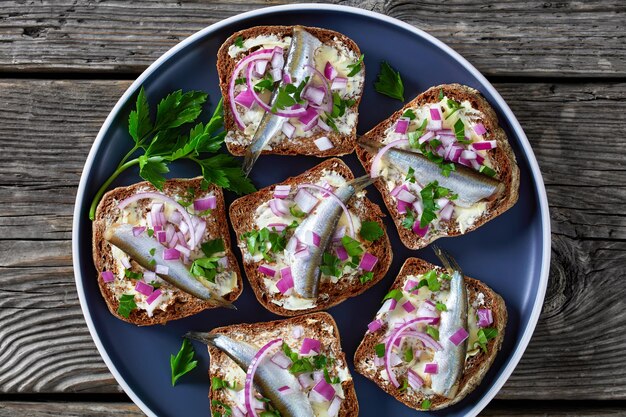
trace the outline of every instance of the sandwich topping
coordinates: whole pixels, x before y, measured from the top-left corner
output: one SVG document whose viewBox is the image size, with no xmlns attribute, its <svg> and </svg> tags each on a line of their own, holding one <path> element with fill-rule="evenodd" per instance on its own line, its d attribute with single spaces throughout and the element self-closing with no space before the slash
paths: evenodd
<svg viewBox="0 0 626 417">
<path fill-rule="evenodd" d="M 381 144 L 362 142 L 364 147 L 376 153 L 371 169 L 372 177 L 382 177 L 405 227 L 421 237 L 434 232 L 457 226 L 462 234 L 477 221 L 487 210 L 487 203 L 497 197 L 503 191 L 503 186 L 498 180 L 489 152 L 497 146 L 496 140 L 485 140 L 488 132 L 480 121 L 485 116 L 471 107 L 469 101 L 457 102 L 440 93 L 440 102 L 433 105 L 409 109 L 391 126 L 386 130 Z"/>
<path fill-rule="evenodd" d="M 453 398 L 458 388 L 458 383 L 468 357 L 487 352 L 487 342 L 497 336 L 497 329 L 490 327 L 493 323 L 492 311 L 484 307 L 484 295 L 479 293 L 470 305 L 466 305 L 467 321 L 456 321 L 453 317 L 463 318 L 463 292 L 455 288 L 454 276 L 436 268 L 423 274 L 406 276 L 403 287 L 393 289 L 384 297 L 384 301 L 374 320 L 368 326 L 368 332 L 380 336 L 381 343 L 375 345 L 371 355 L 365 359 L 364 365 L 387 384 L 391 385 L 410 396 L 417 393 L 423 396 L 422 408 L 429 408 L 432 397 L 436 394 Z M 459 363 L 455 374 L 456 359 Z M 465 285 L 461 278 L 458 283 Z M 461 352 L 461 357 L 455 358 Z"/>
<path fill-rule="evenodd" d="M 350 134 L 356 125 L 357 113 L 352 107 L 362 91 L 364 80 L 361 58 L 341 40 L 335 37 L 331 43 L 325 44 L 301 27 L 295 26 L 291 37 L 280 37 L 275 34 L 265 34 L 245 39 L 237 39 L 229 48 L 228 54 L 238 61 L 232 73 L 229 87 L 230 109 L 238 129 L 227 132 L 226 141 L 248 147 L 254 158 L 249 164 L 250 168 L 260 151 L 272 149 L 272 145 L 284 141 L 297 141 L 301 138 L 315 137 L 314 143 L 322 151 L 335 147 L 330 137 L 330 133 Z"/>
<path fill-rule="evenodd" d="M 248 336 L 235 333 L 227 335 L 207 335 L 199 334 L 192 336 L 226 353 L 232 360 L 227 359 L 219 364 L 219 373 L 211 379 L 211 410 L 213 416 L 268 416 L 291 415 L 301 417 L 336 417 L 345 398 L 343 384 L 352 379 L 346 364 L 342 359 L 335 356 L 331 345 L 318 338 L 304 326 L 296 325 L 288 331 L 275 331 L 263 332 L 254 340 L 269 340 L 266 344 L 247 341 Z M 324 328 L 322 333 L 333 333 L 334 329 L 329 324 L 321 324 Z"/>
<path fill-rule="evenodd" d="M 272 199 L 260 205 L 254 213 L 255 229 L 241 235 L 240 246 L 244 255 L 244 262 L 258 264 L 258 270 L 264 277 L 265 290 L 271 295 L 271 302 L 289 310 L 302 310 L 316 307 L 318 299 L 327 300 L 331 295 L 323 291 L 318 294 L 320 283 L 349 286 L 355 283 L 364 284 L 373 279 L 373 271 L 378 259 L 366 249 L 384 234 L 378 222 L 360 220 L 356 212 L 362 212 L 364 193 L 358 183 L 353 186 L 342 175 L 326 168 L 315 182 L 295 186 L 285 185 L 275 185 Z M 347 205 L 352 196 L 356 196 L 349 209 Z"/>
<path fill-rule="evenodd" d="M 178 297 L 175 287 L 201 299 L 214 301 L 218 304 L 224 304 L 223 296 L 237 289 L 237 274 L 229 268 L 229 263 L 222 238 L 208 233 L 206 220 L 217 205 L 216 196 L 211 192 L 197 196 L 193 194 L 194 189 L 190 188 L 186 196 L 168 197 L 160 193 L 142 191 L 118 203 L 120 223 L 107 220 L 104 238 L 110 243 L 112 256 L 115 262 L 111 269 L 101 272 L 101 278 L 120 302 L 118 313 L 127 318 L 134 309 L 145 310 L 150 318 L 157 309 L 164 311 L 176 301 Z"/>
</svg>

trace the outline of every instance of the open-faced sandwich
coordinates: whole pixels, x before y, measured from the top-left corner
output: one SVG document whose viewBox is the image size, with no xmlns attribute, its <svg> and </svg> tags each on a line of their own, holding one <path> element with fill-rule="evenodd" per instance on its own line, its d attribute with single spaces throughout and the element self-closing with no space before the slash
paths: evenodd
<svg viewBox="0 0 626 417">
<path fill-rule="evenodd" d="M 361 138 L 357 153 L 363 165 L 378 180 L 374 183 L 381 193 L 397 227 L 400 238 L 407 248 L 420 249 L 440 237 L 463 234 L 475 229 L 509 209 L 517 201 L 519 189 L 519 172 L 514 154 L 504 132 L 499 126 L 495 112 L 478 91 L 457 83 L 430 88 L 370 131 Z"/>
<path fill-rule="evenodd" d="M 420 410 L 444 408 L 461 400 L 479 384 L 493 362 L 502 344 L 507 318 L 507 312 L 503 299 L 491 289 L 478 280 L 463 276 L 452 257 L 434 248 L 447 269 L 441 268 L 416 258 L 407 259 L 378 312 L 356 352 L 354 360 L 356 370 L 377 384 L 385 391 L 408 406 Z"/>
<path fill-rule="evenodd" d="M 341 34 L 327 29 L 297 26 L 260 26 L 236 32 L 225 41 L 218 52 L 217 66 L 225 107 L 226 145 L 233 155 L 245 155 L 244 172 L 249 173 L 260 153 L 315 155 L 321 157 L 349 154 L 355 149 L 358 108 L 364 86 L 364 72 L 360 50 L 352 40 Z"/>
<path fill-rule="evenodd" d="M 257 299 L 269 310 L 277 314 L 289 316 L 326 309 L 361 293 L 382 279 L 389 267 L 392 257 L 389 239 L 383 228 L 381 209 L 365 197 L 364 187 L 370 183 L 369 177 L 354 178 L 349 168 L 339 159 L 331 158 L 302 174 L 238 199 L 230 207 L 230 218 L 238 238 L 238 245 L 242 252 L 245 271 Z"/>
<path fill-rule="evenodd" d="M 99 274 L 99 287 L 111 313 L 123 320 L 139 325 L 151 325 L 192 315 L 208 308 L 229 307 L 242 291 L 242 279 L 238 264 L 230 248 L 230 239 L 225 216 L 226 212 L 221 188 L 211 185 L 203 190 L 201 178 L 187 180 L 175 179 L 166 181 L 161 192 L 147 181 L 114 189 L 105 194 L 98 206 L 93 226 L 93 259 Z"/>
<path fill-rule="evenodd" d="M 326 313 L 316 313 L 283 320 L 263 323 L 232 325 L 215 329 L 209 333 L 189 333 L 190 337 L 209 345 L 211 388 L 210 393 L 212 415 L 227 415 L 235 417 L 256 416 L 348 417 L 358 415 L 358 404 L 353 382 L 341 347 L 338 329 L 332 317 Z"/>
</svg>

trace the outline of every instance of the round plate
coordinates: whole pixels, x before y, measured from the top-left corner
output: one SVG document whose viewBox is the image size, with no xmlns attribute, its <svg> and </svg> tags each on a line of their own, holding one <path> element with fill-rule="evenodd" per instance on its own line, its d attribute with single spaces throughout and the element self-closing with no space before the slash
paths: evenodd
<svg viewBox="0 0 626 417">
<path fill-rule="evenodd" d="M 108 177 L 132 143 L 127 131 L 128 113 L 134 105 L 133 95 L 143 84 L 152 103 L 175 89 L 198 89 L 209 93 L 212 107 L 218 101 L 219 93 L 215 61 L 218 48 L 229 35 L 238 30 L 259 25 L 301 25 L 328 28 L 344 33 L 355 41 L 365 55 L 366 87 L 360 107 L 358 131 L 362 134 L 403 105 L 399 102 L 375 93 L 373 85 L 381 60 L 387 61 L 402 74 L 407 101 L 433 85 L 456 82 L 479 89 L 495 109 L 517 156 L 521 177 L 519 201 L 512 209 L 470 234 L 452 239 L 441 239 L 438 243 L 454 255 L 466 274 L 484 281 L 503 297 L 507 304 L 509 321 L 502 349 L 480 386 L 459 404 L 436 413 L 440 415 L 475 415 L 492 399 L 512 372 L 526 347 L 536 324 L 546 289 L 550 251 L 550 237 L 547 199 L 540 172 L 527 138 L 507 105 L 487 80 L 469 63 L 448 47 L 431 36 L 403 22 L 371 12 L 349 7 L 318 5 L 295 5 L 266 8 L 232 17 L 204 29 L 172 48 L 147 69 L 126 91 L 105 121 L 88 156 L 78 190 L 73 225 L 73 257 L 78 294 L 88 327 L 99 351 L 113 375 L 133 401 L 148 415 L 169 416 L 209 416 L 208 352 L 197 344 L 198 368 L 180 380 L 176 387 L 171 387 L 169 356 L 180 348 L 182 336 L 189 330 L 207 331 L 215 327 L 233 323 L 266 321 L 278 318 L 258 304 L 245 278 L 243 294 L 236 303 L 238 311 L 215 309 L 161 326 L 137 327 L 118 320 L 110 314 L 100 293 L 91 253 L 91 223 L 88 218 L 88 208 L 95 192 Z M 431 250 L 410 251 L 400 243 L 393 223 L 387 217 L 386 222 L 394 253 L 394 260 L 387 276 L 371 290 L 330 310 L 340 329 L 343 348 L 350 363 L 362 416 L 409 416 L 415 413 L 354 371 L 350 361 L 371 319 L 405 259 L 414 256 L 436 262 Z M 252 180 L 260 188 L 298 174 L 320 162 L 316 157 L 262 156 L 253 170 Z M 172 167 L 171 177 L 187 177 L 199 174 L 194 165 L 179 164 Z M 112 186 L 127 185 L 141 180 L 136 170 L 131 169 L 122 175 Z M 365 173 L 353 154 L 343 158 L 358 176 Z M 381 195 L 371 186 L 368 196 L 382 207 Z M 227 202 L 235 198 L 227 192 Z"/>
</svg>

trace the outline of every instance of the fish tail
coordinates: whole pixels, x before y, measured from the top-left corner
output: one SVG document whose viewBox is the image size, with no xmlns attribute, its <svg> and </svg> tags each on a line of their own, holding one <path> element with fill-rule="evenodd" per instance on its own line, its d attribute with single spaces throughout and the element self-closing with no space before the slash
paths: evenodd
<svg viewBox="0 0 626 417">
<path fill-rule="evenodd" d="M 200 332 L 196 332 L 190 331 L 192 332 L 187 332 L 184 337 L 201 342 L 208 345 L 215 346 L 214 341 L 214 340 L 217 336 L 217 335 L 209 333 Z"/>
<path fill-rule="evenodd" d="M 375 154 L 379 151 L 381 147 L 380 144 L 374 141 L 368 139 L 364 139 L 361 135 L 359 138 L 358 136 L 358 142 L 359 146 L 360 146 L 369 152 Z"/>
<path fill-rule="evenodd" d="M 347 183 L 350 185 L 354 188 L 357 193 L 361 191 L 368 186 L 372 184 L 376 180 L 368 175 L 364 175 L 364 176 L 359 177 L 352 180 Z"/>
<path fill-rule="evenodd" d="M 242 169 L 245 175 L 249 176 L 253 166 L 258 158 L 260 154 L 260 152 L 255 151 L 253 152 L 248 149 L 245 154 L 243 163 L 242 165 Z"/>
<path fill-rule="evenodd" d="M 215 303 L 217 307 L 221 307 L 233 310 L 237 310 L 236 306 L 231 303 L 220 297 L 215 297 L 217 298 L 212 298 L 211 301 L 215 301 Z"/>
<path fill-rule="evenodd" d="M 456 271 L 461 273 L 461 269 L 455 259 L 447 252 L 443 250 L 436 245 L 431 245 L 431 246 L 436 255 L 441 261 L 446 269 L 450 271 Z"/>
</svg>

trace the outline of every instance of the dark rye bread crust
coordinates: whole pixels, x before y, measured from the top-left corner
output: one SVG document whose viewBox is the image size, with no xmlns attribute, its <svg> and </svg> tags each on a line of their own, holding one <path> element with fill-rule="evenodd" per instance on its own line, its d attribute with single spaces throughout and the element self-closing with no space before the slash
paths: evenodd
<svg viewBox="0 0 626 417">
<path fill-rule="evenodd" d="M 273 339 L 283 337 L 292 331 L 295 326 L 302 326 L 304 330 L 303 337 L 313 338 L 322 341 L 323 350 L 332 352 L 332 356 L 347 365 L 345 354 L 342 350 L 339 331 L 335 322 L 330 314 L 323 312 L 318 312 L 292 318 L 260 323 L 231 325 L 214 329 L 209 333 L 216 334 L 223 334 L 235 339 L 250 342 L 261 345 L 257 337 L 260 332 L 272 332 L 272 337 L 261 342 L 266 343 Z M 341 383 L 345 398 L 342 402 L 338 417 L 352 417 L 358 415 L 359 408 L 353 379 Z M 208 349 L 210 357 L 209 378 L 217 377 L 224 378 L 223 364 L 228 361 L 232 361 L 228 356 L 215 347 L 209 346 Z M 308 319 L 314 319 L 316 323 L 332 325 L 332 334 L 324 333 L 320 327 L 307 323 Z M 225 394 L 219 390 L 215 390 L 211 387 L 209 395 L 210 399 L 225 400 Z"/>
<path fill-rule="evenodd" d="M 438 395 L 431 396 L 431 405 L 430 410 L 445 408 L 460 401 L 478 386 L 493 363 L 502 345 L 508 316 L 505 303 L 501 296 L 480 281 L 466 276 L 465 281 L 468 291 L 469 306 L 473 303 L 479 293 L 484 293 L 484 305 L 480 308 L 491 308 L 493 316 L 493 324 L 489 327 L 495 327 L 498 331 L 498 336 L 487 343 L 488 354 L 480 353 L 467 359 L 464 372 L 460 382 L 460 388 L 455 398 L 451 399 Z M 354 362 L 355 370 L 374 382 L 385 391 L 406 405 L 421 411 L 420 407 L 423 396 L 411 396 L 407 391 L 401 392 L 391 384 L 380 378 L 378 374 L 372 374 L 364 365 L 365 359 L 374 355 L 374 345 L 383 342 L 385 326 L 381 331 L 374 333 L 367 333 L 355 353 Z M 447 272 L 442 267 L 436 266 L 418 258 L 408 258 L 403 265 L 396 279 L 389 290 L 403 288 L 406 276 L 422 274 L 434 269 L 440 272 Z"/>
<path fill-rule="evenodd" d="M 384 277 L 391 263 L 393 256 L 387 232 L 383 237 L 367 246 L 366 250 L 379 258 L 378 262 L 373 270 L 374 275 L 373 279 L 365 284 L 361 284 L 358 279 L 351 285 L 340 279 L 337 283 L 321 282 L 319 292 L 329 294 L 329 299 L 324 301 L 318 298 L 317 306 L 311 309 L 297 310 L 288 310 L 271 302 L 272 295 L 266 292 L 263 276 L 257 269 L 262 262 L 244 262 L 244 269 L 255 295 L 260 303 L 273 313 L 285 316 L 294 316 L 309 312 L 324 310 L 362 293 L 373 286 Z M 253 213 L 259 205 L 273 198 L 273 191 L 276 184 L 238 199 L 230 205 L 230 218 L 238 239 L 246 232 L 256 229 Z M 345 163 L 337 158 L 331 158 L 298 176 L 289 178 L 279 184 L 289 184 L 295 187 L 298 183 L 313 182 L 319 178 L 323 169 L 331 169 L 349 180 L 354 178 L 353 174 Z M 361 199 L 362 203 L 360 211 L 354 206 L 354 198 L 347 206 L 357 214 L 361 221 L 376 221 L 384 231 L 386 229 L 382 221 L 383 213 L 378 206 L 365 197 Z M 239 245 L 243 245 L 240 239 Z"/>
<path fill-rule="evenodd" d="M 103 282 L 99 275 L 104 270 L 111 270 L 115 262 L 111 254 L 110 244 L 103 237 L 107 225 L 115 222 L 119 217 L 120 211 L 117 207 L 118 202 L 141 191 L 159 192 L 150 182 L 141 182 L 125 187 L 115 188 L 104 195 L 97 208 L 95 219 L 93 223 L 93 257 L 95 266 L 98 272 L 98 284 L 101 292 L 111 313 L 121 320 L 141 326 L 159 324 L 196 314 L 206 309 L 215 308 L 210 302 L 201 300 L 164 282 L 161 287 L 173 290 L 176 298 L 173 304 L 164 311 L 156 308 L 151 318 L 145 310 L 134 309 L 128 318 L 121 316 L 117 313 L 119 302 L 107 284 Z M 237 290 L 228 294 L 224 297 L 227 301 L 234 302 L 243 290 L 241 271 L 232 250 L 226 217 L 226 209 L 222 189 L 210 184 L 208 191 L 213 191 L 217 201 L 217 206 L 210 216 L 205 218 L 209 235 L 222 237 L 230 269 L 237 273 Z M 165 182 L 162 192 L 166 195 L 186 195 L 187 189 L 192 187 L 197 193 L 206 192 L 200 188 L 202 177 L 191 179 L 172 179 Z M 141 200 L 137 203 L 147 212 L 150 206 L 150 200 Z M 137 265 L 132 261 L 133 268 L 139 270 Z"/>
<path fill-rule="evenodd" d="M 302 155 L 311 155 L 319 157 L 337 156 L 352 153 L 356 146 L 356 123 L 349 135 L 343 135 L 333 131 L 329 132 L 322 131 L 297 141 L 284 141 L 272 145 L 272 151 L 263 150 L 261 154 Z M 224 125 L 226 131 L 234 131 L 239 130 L 230 109 L 230 101 L 228 93 L 230 79 L 237 63 L 245 56 L 241 53 L 234 59 L 229 56 L 228 49 L 240 35 L 244 39 L 265 35 L 275 34 L 280 38 L 292 35 L 293 26 L 258 26 L 233 33 L 223 44 L 218 51 L 217 60 L 217 68 L 220 86 L 224 102 Z M 355 42 L 341 33 L 326 29 L 314 27 L 303 27 L 306 31 L 318 38 L 323 44 L 331 45 L 335 42 L 335 38 L 358 56 L 362 53 Z M 325 135 L 333 143 L 334 147 L 323 152 L 315 145 L 314 140 Z M 237 156 L 245 155 L 246 147 L 239 144 L 226 141 L 227 148 L 230 153 Z M 361 100 L 362 92 L 355 97 L 355 103 L 350 107 L 358 115 L 358 107 Z M 365 68 L 363 64 L 361 70 L 365 78 Z M 252 52 L 257 49 L 253 49 L 245 52 Z"/>
<path fill-rule="evenodd" d="M 485 213 L 466 229 L 465 233 L 471 232 L 511 208 L 518 201 L 520 176 L 515 156 L 504 131 L 499 125 L 496 113 L 483 96 L 475 89 L 459 84 L 448 84 L 433 87 L 418 96 L 387 119 L 379 124 L 363 136 L 364 139 L 379 142 L 383 139 L 385 130 L 394 124 L 406 109 L 418 107 L 438 102 L 438 97 L 441 90 L 447 97 L 460 102 L 468 100 L 473 108 L 478 110 L 486 116 L 481 121 L 487 130 L 485 140 L 497 140 L 497 148 L 486 151 L 493 162 L 499 180 L 505 184 L 505 190 L 500 197 L 488 203 Z M 425 237 L 421 237 L 412 231 L 401 226 L 403 216 L 398 213 L 397 207 L 393 200 L 382 179 L 378 179 L 374 184 L 380 192 L 395 223 L 401 240 L 406 247 L 412 249 L 421 249 L 441 237 L 456 236 L 462 234 L 455 222 L 450 222 L 437 233 L 429 232 Z M 358 145 L 356 151 L 364 168 L 369 172 L 374 155 Z"/>
</svg>

